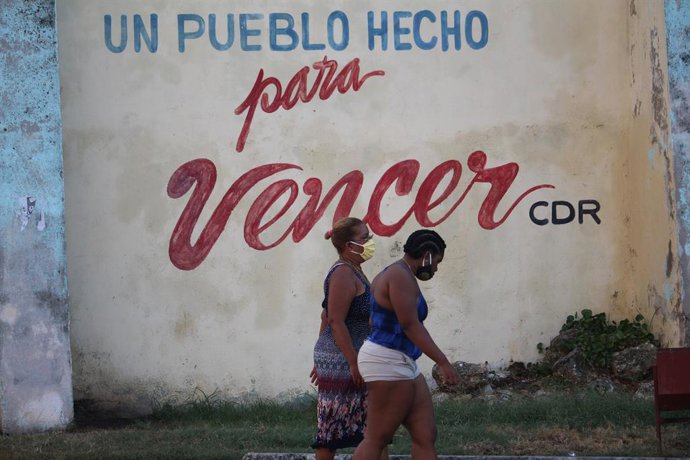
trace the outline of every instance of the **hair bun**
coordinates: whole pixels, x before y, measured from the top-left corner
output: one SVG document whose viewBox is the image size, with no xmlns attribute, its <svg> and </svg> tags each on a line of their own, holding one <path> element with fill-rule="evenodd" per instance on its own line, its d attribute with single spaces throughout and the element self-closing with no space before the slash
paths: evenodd
<svg viewBox="0 0 690 460">
<path fill-rule="evenodd" d="M 324 234 L 324 238 L 328 240 L 329 239 L 331 238 L 333 231 L 334 230 L 330 229 Z"/>
</svg>

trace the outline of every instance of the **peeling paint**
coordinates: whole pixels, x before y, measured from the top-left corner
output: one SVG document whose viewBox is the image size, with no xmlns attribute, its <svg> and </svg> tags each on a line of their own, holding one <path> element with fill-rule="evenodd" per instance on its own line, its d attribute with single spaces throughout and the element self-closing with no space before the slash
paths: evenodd
<svg viewBox="0 0 690 460">
<path fill-rule="evenodd" d="M 652 105 L 654 109 L 654 119 L 657 126 L 664 132 L 668 130 L 667 119 L 667 114 L 665 98 L 665 85 L 664 74 L 659 53 L 659 33 L 655 26 L 650 32 L 650 41 L 651 49 L 650 53 L 653 79 L 652 80 Z"/>
<path fill-rule="evenodd" d="M 668 71 L 671 127 L 670 140 L 673 156 L 673 163 L 675 175 L 675 195 L 678 218 L 678 227 L 680 256 L 682 317 L 678 320 L 684 324 L 685 336 L 684 345 L 690 345 L 690 179 L 690 57 L 688 53 L 688 43 L 690 43 L 690 0 L 664 0 L 667 41 Z"/>
<path fill-rule="evenodd" d="M 657 152 L 656 147 L 651 147 L 648 151 L 648 159 L 650 163 L 652 163 Z"/>
<path fill-rule="evenodd" d="M 23 232 L 29 224 L 29 223 L 35 210 L 38 214 L 33 218 L 36 220 L 35 227 L 40 232 L 44 231 L 46 227 L 45 214 L 42 210 L 37 210 L 36 208 L 38 200 L 31 196 L 24 196 L 18 199 L 19 209 L 16 213 L 20 223 L 20 228 Z"/>
<path fill-rule="evenodd" d="M 28 401 L 20 411 L 19 417 L 23 426 L 29 428 L 37 426 L 46 429 L 59 424 L 65 424 L 64 415 L 65 413 L 64 402 L 60 394 L 53 392 L 47 392 L 38 398 Z"/>
<path fill-rule="evenodd" d="M 0 0 L 0 180 L 0 278 L 0 416 L 0 431 L 9 434 L 65 428 L 72 420 L 71 362 L 67 294 L 62 167 L 62 139 L 54 0 Z M 34 295 L 34 289 L 40 289 L 44 298 L 60 300 L 46 302 Z"/>
<path fill-rule="evenodd" d="M 664 297 L 667 302 L 669 302 L 672 300 L 674 292 L 675 292 L 673 284 L 667 280 L 664 285 Z"/>
<path fill-rule="evenodd" d="M 12 305 L 4 305 L 0 311 L 0 320 L 10 326 L 14 325 L 17 319 L 18 315 L 18 311 L 16 307 Z"/>
<path fill-rule="evenodd" d="M 41 127 L 34 121 L 25 120 L 21 122 L 21 131 L 24 136 L 29 137 L 41 131 Z"/>
</svg>

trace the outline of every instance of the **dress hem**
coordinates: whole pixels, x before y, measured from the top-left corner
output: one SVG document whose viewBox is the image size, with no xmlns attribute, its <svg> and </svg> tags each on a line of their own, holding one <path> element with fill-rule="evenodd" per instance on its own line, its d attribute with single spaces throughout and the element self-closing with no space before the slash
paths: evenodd
<svg viewBox="0 0 690 460">
<path fill-rule="evenodd" d="M 345 439 L 341 439 L 335 442 L 327 443 L 314 442 L 311 447 L 315 449 L 320 448 L 324 448 L 328 449 L 332 451 L 343 448 L 354 447 L 358 446 L 361 441 L 363 440 L 363 436 L 352 436 Z"/>
</svg>

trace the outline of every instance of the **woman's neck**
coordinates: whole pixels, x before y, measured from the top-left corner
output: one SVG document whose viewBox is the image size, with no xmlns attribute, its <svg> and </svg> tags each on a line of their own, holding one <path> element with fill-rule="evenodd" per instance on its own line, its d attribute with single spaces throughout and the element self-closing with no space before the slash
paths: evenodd
<svg viewBox="0 0 690 460">
<path fill-rule="evenodd" d="M 342 254 L 339 254 L 339 260 L 346 263 L 351 265 L 361 270 L 361 262 L 353 260 L 350 256 L 344 253 L 340 253 Z"/>
<path fill-rule="evenodd" d="M 405 263 L 412 273 L 413 274 L 415 273 L 418 267 L 416 261 L 412 258 L 406 254 L 400 259 Z"/>
</svg>

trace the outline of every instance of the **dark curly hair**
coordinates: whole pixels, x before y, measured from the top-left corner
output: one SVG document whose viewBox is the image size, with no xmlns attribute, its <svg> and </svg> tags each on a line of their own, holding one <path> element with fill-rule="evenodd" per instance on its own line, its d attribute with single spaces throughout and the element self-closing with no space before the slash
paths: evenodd
<svg viewBox="0 0 690 460">
<path fill-rule="evenodd" d="M 421 229 L 412 233 L 408 238 L 403 248 L 404 252 L 414 258 L 419 258 L 427 251 L 428 251 L 435 255 L 442 254 L 445 252 L 446 246 L 445 242 L 438 233 L 432 230 L 425 229 Z"/>
</svg>

